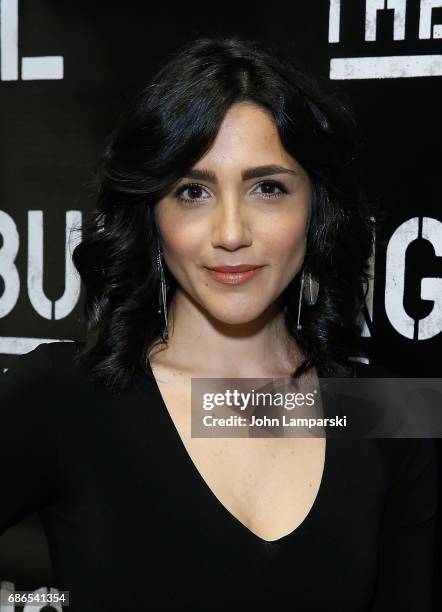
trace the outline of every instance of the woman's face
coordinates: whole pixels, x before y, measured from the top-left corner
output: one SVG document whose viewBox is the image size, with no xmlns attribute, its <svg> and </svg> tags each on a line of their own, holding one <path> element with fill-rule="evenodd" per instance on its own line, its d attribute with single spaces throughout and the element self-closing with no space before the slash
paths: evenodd
<svg viewBox="0 0 442 612">
<path fill-rule="evenodd" d="M 184 293 L 217 320 L 230 324 L 248 323 L 261 315 L 274 303 L 301 268 L 305 253 L 307 232 L 311 208 L 311 188 L 307 173 L 283 148 L 276 128 L 267 112 L 248 103 L 240 103 L 231 107 L 225 116 L 212 147 L 156 206 L 156 219 L 160 233 L 165 262 Z M 213 277 L 207 269 L 219 266 L 235 266 L 242 264 L 262 266 L 252 278 L 238 284 L 227 284 Z"/>
</svg>

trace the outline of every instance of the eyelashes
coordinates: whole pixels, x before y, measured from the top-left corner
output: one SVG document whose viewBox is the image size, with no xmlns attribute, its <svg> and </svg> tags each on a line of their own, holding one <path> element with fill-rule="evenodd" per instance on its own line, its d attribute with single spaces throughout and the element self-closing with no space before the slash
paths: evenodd
<svg viewBox="0 0 442 612">
<path fill-rule="evenodd" d="M 189 206 L 197 204 L 209 198 L 205 197 L 197 197 L 206 191 L 206 187 L 198 183 L 187 183 L 182 185 L 174 192 L 173 196 L 181 202 Z M 279 198 L 288 193 L 286 188 L 283 183 L 273 180 L 266 180 L 258 184 L 255 189 L 262 188 L 269 188 L 272 190 L 276 189 L 280 190 L 272 193 L 264 192 L 258 194 L 265 199 L 274 199 Z M 194 195 L 194 197 L 186 197 L 183 195 L 187 192 Z"/>
</svg>

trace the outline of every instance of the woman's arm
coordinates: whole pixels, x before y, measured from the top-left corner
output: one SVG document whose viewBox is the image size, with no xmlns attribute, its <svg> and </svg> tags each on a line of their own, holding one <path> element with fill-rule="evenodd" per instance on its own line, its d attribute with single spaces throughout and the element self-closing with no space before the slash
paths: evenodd
<svg viewBox="0 0 442 612">
<path fill-rule="evenodd" d="M 43 506 L 55 494 L 56 455 L 57 457 L 54 415 L 53 378 L 53 364 L 51 358 L 50 344 L 46 343 L 19 357 L 7 371 L 0 374 L 0 464 L 2 484 L 2 493 L 0 503 L 0 534 L 11 526 Z"/>
<path fill-rule="evenodd" d="M 375 593 L 370 612 L 392 612 L 397 610 L 403 612 L 433 612 L 437 510 L 439 479 L 438 455 L 435 440 L 429 439 L 408 439 L 400 440 L 393 439 L 384 441 L 396 445 L 399 451 L 404 444 L 403 459 L 388 497 L 382 526 L 379 551 L 379 570 Z"/>
</svg>

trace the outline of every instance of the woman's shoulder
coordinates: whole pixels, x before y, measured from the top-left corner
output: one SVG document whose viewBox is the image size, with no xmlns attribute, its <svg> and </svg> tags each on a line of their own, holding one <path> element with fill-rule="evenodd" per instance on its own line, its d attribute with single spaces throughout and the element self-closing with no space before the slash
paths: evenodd
<svg viewBox="0 0 442 612">
<path fill-rule="evenodd" d="M 41 358 L 53 363 L 56 367 L 60 368 L 67 367 L 71 368 L 75 363 L 74 357 L 81 351 L 85 344 L 83 341 L 55 341 L 48 343 L 43 343 L 34 349 L 35 352 L 40 352 Z"/>
<path fill-rule="evenodd" d="M 440 460 L 441 446 L 438 439 L 427 437 L 409 437 L 383 437 L 373 438 L 372 442 L 380 449 L 389 468 L 392 484 L 392 496 L 397 502 L 395 508 L 402 516 L 404 522 L 410 524 L 426 519 L 435 513 L 438 500 L 438 494 L 440 478 Z M 392 367 L 379 364 L 353 361 L 354 375 L 358 378 L 405 378 Z M 400 505 L 405 505 L 406 509 L 399 510 Z"/>
<path fill-rule="evenodd" d="M 6 393 L 6 389 L 16 388 L 17 390 L 21 387 L 29 393 L 34 388 L 40 387 L 44 389 L 49 385 L 52 387 L 56 380 L 63 380 L 71 377 L 76 366 L 74 357 L 84 344 L 79 341 L 54 341 L 40 343 L 30 350 L 16 356 L 11 364 L 0 376 L 0 384 L 3 392 Z"/>
<path fill-rule="evenodd" d="M 11 367 L 12 370 L 16 369 L 16 366 L 22 367 L 35 367 L 51 365 L 52 366 L 67 365 L 72 361 L 74 356 L 83 346 L 85 342 L 77 341 L 53 341 L 49 342 L 43 342 L 26 352 L 17 355 Z"/>
<path fill-rule="evenodd" d="M 376 440 L 381 448 L 388 463 L 391 475 L 390 505 L 393 512 L 399 517 L 402 525 L 412 525 L 427 520 L 435 515 L 439 507 L 440 471 L 440 452 L 438 440 L 431 438 L 386 438 Z"/>
<path fill-rule="evenodd" d="M 78 347 L 76 343 L 64 342 L 43 342 L 28 351 L 16 356 L 6 370 L 0 374 L 0 415 L 2 422 L 6 423 L 9 437 L 13 431 L 15 436 L 27 444 L 34 434 L 42 440 L 46 440 L 51 435 L 56 416 L 59 412 L 59 407 L 66 405 L 58 399 L 69 397 L 64 381 L 74 378 L 70 375 L 73 368 L 73 357 Z M 5 448 L 6 443 L 2 437 L 1 442 Z M 49 434 L 42 434 L 47 429 Z"/>
</svg>

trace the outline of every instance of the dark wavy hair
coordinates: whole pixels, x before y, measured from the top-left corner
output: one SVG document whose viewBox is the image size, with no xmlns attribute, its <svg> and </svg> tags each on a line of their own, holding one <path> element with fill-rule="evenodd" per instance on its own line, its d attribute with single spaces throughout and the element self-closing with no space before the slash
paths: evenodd
<svg viewBox="0 0 442 612">
<path fill-rule="evenodd" d="M 367 202 L 355 184 L 351 162 L 357 157 L 357 127 L 347 104 L 341 101 L 285 54 L 273 47 L 238 37 L 203 37 L 186 44 L 161 67 L 120 118 L 110 136 L 96 168 L 98 192 L 95 208 L 87 216 L 83 229 L 83 239 L 74 250 L 73 260 L 85 289 L 84 312 L 87 324 L 86 339 L 76 360 L 111 390 L 119 391 L 131 385 L 138 371 L 151 376 L 147 356 L 152 348 L 164 342 L 161 336 L 164 322 L 158 311 L 160 280 L 156 264 L 156 256 L 159 237 L 153 214 L 155 204 L 211 147 L 226 111 L 235 103 L 248 101 L 270 112 L 285 150 L 303 166 L 310 178 L 312 190 L 312 215 L 308 233 L 304 266 L 320 283 L 317 305 L 302 308 L 302 332 L 295 329 L 300 286 L 299 273 L 283 291 L 284 317 L 287 328 L 302 352 L 303 360 L 292 375 L 295 379 L 314 365 L 321 377 L 351 376 L 351 357 L 364 355 L 361 316 L 370 277 L 368 266 L 374 235 L 374 222 Z M 168 303 L 172 302 L 177 284 L 167 267 Z"/>
</svg>

